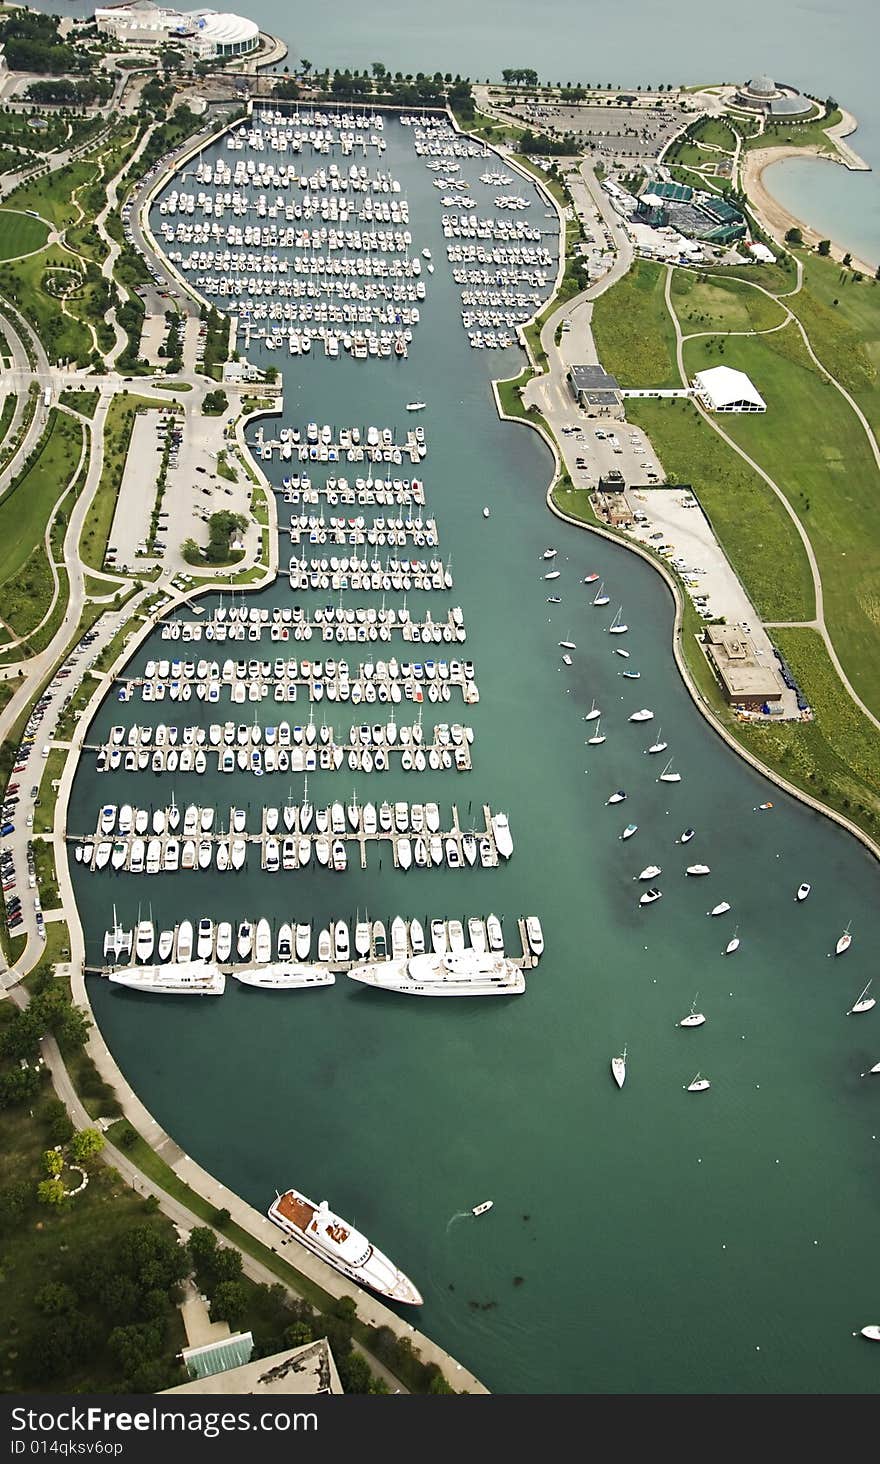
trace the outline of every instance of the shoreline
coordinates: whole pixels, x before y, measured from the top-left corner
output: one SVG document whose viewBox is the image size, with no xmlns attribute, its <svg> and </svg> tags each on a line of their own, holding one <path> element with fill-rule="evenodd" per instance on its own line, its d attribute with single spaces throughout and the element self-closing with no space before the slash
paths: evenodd
<svg viewBox="0 0 880 1464">
<path fill-rule="evenodd" d="M 747 154 L 742 165 L 742 186 L 749 203 L 762 226 L 781 247 L 788 248 L 783 236 L 791 228 L 800 228 L 805 248 L 814 249 L 824 236 L 806 221 L 792 213 L 772 192 L 764 177 L 768 169 L 775 164 L 799 158 L 817 159 L 832 163 L 838 161 L 815 146 L 804 147 L 783 146 L 756 150 Z M 850 268 L 873 278 L 878 266 L 851 255 Z M 832 239 L 830 257 L 842 264 L 844 256 L 849 251 Z"/>
</svg>

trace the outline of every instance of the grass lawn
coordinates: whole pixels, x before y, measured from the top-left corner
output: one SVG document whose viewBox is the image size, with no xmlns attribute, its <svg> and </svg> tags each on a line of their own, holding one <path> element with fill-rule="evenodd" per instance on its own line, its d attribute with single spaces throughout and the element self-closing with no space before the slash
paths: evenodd
<svg viewBox="0 0 880 1464">
<path fill-rule="evenodd" d="M 828 117 L 802 123 L 768 122 L 763 133 L 745 140 L 743 148 L 770 148 L 778 146 L 815 146 L 830 154 L 836 153 L 835 144 L 826 136 L 826 129 L 841 121 L 841 112 L 836 108 Z"/>
<path fill-rule="evenodd" d="M 52 748 L 45 763 L 40 783 L 40 790 L 34 814 L 34 833 L 52 832 L 54 824 L 54 815 L 57 798 L 57 790 L 53 785 L 56 780 L 60 779 L 67 757 L 67 750 L 62 748 Z"/>
<path fill-rule="evenodd" d="M 503 411 L 507 416 L 524 418 L 528 419 L 529 413 L 523 405 L 520 394 L 522 389 L 532 379 L 534 372 L 527 366 L 516 378 L 497 382 L 496 387 Z"/>
<path fill-rule="evenodd" d="M 786 317 L 783 307 L 746 283 L 718 275 L 707 276 L 683 269 L 676 269 L 673 274 L 672 301 L 684 335 L 713 330 L 721 332 L 736 331 L 767 330 L 781 324 Z"/>
<path fill-rule="evenodd" d="M 14 301 L 33 327 L 52 361 L 73 360 L 82 365 L 86 364 L 93 348 L 91 335 L 79 319 L 63 313 L 59 301 L 43 288 L 44 277 L 51 279 L 56 268 L 67 270 L 71 259 L 59 250 L 51 249 L 18 261 L 7 261 L 0 265 L 0 285 L 5 296 Z M 73 309 L 73 301 L 68 308 Z"/>
<path fill-rule="evenodd" d="M 82 426 L 53 408 L 41 439 L 37 460 L 16 487 L 9 490 L 0 502 L 0 585 L 4 598 L 4 618 L 9 619 L 9 596 L 16 593 L 19 575 L 36 549 L 40 548 L 50 514 L 79 462 L 82 450 Z"/>
<path fill-rule="evenodd" d="M 801 249 L 798 253 L 804 264 L 804 289 L 787 302 L 804 325 L 817 355 L 829 371 L 857 400 L 876 433 L 880 433 L 880 283 L 872 279 L 856 281 L 854 273 L 832 260 Z"/>
<path fill-rule="evenodd" d="M 90 418 L 94 417 L 100 394 L 98 389 L 87 390 L 81 389 L 77 391 L 62 391 L 59 396 L 59 402 Z"/>
<path fill-rule="evenodd" d="M 694 125 L 690 134 L 697 140 L 722 148 L 732 154 L 735 148 L 736 139 L 733 130 L 723 118 L 714 116 L 706 116 Z"/>
<path fill-rule="evenodd" d="M 730 561 L 751 596 L 762 618 L 774 620 L 801 620 L 813 618 L 815 611 L 811 577 L 804 549 L 793 525 L 769 488 L 705 423 L 690 402 L 633 400 L 628 403 L 628 417 L 646 431 L 671 482 L 690 483 L 710 519 Z"/>
<path fill-rule="evenodd" d="M 781 771 L 793 783 L 835 808 L 876 838 L 880 829 L 880 741 L 872 724 L 860 712 L 842 686 L 818 634 L 806 628 L 774 631 L 772 636 L 789 663 L 816 713 L 814 722 L 738 728 L 736 736 L 756 754 Z"/>
<path fill-rule="evenodd" d="M 596 300 L 593 307 L 592 326 L 599 358 L 605 368 L 626 388 L 680 386 L 676 364 L 674 328 L 664 300 L 665 272 L 662 266 L 649 261 L 636 260 L 628 274 Z"/>
<path fill-rule="evenodd" d="M 84 579 L 84 586 L 87 595 L 92 596 L 103 597 L 114 594 L 121 587 L 114 581 L 102 577 L 85 574 Z"/>
<path fill-rule="evenodd" d="M 0 208 L 0 259 L 15 259 L 43 248 L 48 241 L 48 230 L 42 220 L 5 208 Z"/>
<path fill-rule="evenodd" d="M 39 178 L 25 181 L 6 198 L 6 208 L 25 210 L 31 209 L 61 230 L 69 223 L 76 223 L 79 218 L 79 210 L 72 196 L 76 189 L 95 178 L 98 170 L 95 162 L 74 162 Z"/>
<path fill-rule="evenodd" d="M 753 456 L 785 492 L 810 536 L 823 580 L 826 619 L 839 656 L 858 693 L 875 712 L 880 710 L 880 658 L 877 654 L 880 619 L 880 534 L 876 514 L 880 477 L 864 433 L 841 394 L 815 371 L 792 325 L 765 337 L 726 337 L 723 359 L 703 341 L 691 342 L 685 347 L 689 373 L 720 360 L 747 372 L 767 401 L 767 414 L 725 418 L 724 430 Z"/>
</svg>

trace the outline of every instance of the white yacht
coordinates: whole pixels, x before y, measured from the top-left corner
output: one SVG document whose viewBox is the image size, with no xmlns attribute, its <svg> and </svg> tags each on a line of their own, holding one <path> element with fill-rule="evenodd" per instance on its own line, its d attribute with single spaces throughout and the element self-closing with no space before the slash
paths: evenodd
<svg viewBox="0 0 880 1464">
<path fill-rule="evenodd" d="M 253 946 L 254 931 L 251 922 L 244 920 L 239 923 L 237 932 L 236 949 L 239 960 L 244 961 L 249 957 Z"/>
<path fill-rule="evenodd" d="M 630 715 L 628 721 L 636 723 L 641 723 L 653 720 L 654 714 L 650 709 L 643 708 Z"/>
<path fill-rule="evenodd" d="M 296 925 L 295 940 L 295 950 L 298 963 L 308 961 L 311 947 L 311 922 L 301 923 Z"/>
<path fill-rule="evenodd" d="M 505 860 L 513 854 L 513 842 L 509 827 L 508 816 L 504 813 L 495 813 L 491 819 L 491 826 L 498 852 Z"/>
<path fill-rule="evenodd" d="M 715 905 L 711 910 L 706 913 L 712 917 L 716 917 L 727 913 L 732 908 L 729 902 L 723 901 Z"/>
<path fill-rule="evenodd" d="M 165 995 L 222 995 L 225 990 L 225 975 L 219 968 L 201 961 L 190 961 L 130 968 L 109 973 L 111 982 L 136 990 Z"/>
<path fill-rule="evenodd" d="M 234 968 L 232 974 L 241 984 L 264 989 L 300 989 L 331 986 L 335 983 L 335 974 L 322 966 L 307 964 L 294 964 L 284 961 L 280 961 L 263 965 L 240 968 Z"/>
<path fill-rule="evenodd" d="M 809 896 L 811 889 L 810 883 L 805 882 L 800 884 L 796 893 L 796 899 L 799 903 L 803 901 Z"/>
<path fill-rule="evenodd" d="M 662 893 L 659 889 L 651 888 L 641 895 L 639 903 L 643 906 L 649 905 L 662 898 Z"/>
<path fill-rule="evenodd" d="M 544 951 L 544 938 L 540 918 L 534 915 L 526 916 L 526 934 L 532 954 L 538 959 Z"/>
<path fill-rule="evenodd" d="M 135 931 L 135 955 L 138 962 L 145 963 L 149 961 L 153 954 L 155 939 L 154 929 L 152 920 L 139 920 Z"/>
<path fill-rule="evenodd" d="M 638 877 L 638 881 L 650 880 L 659 876 L 662 872 L 661 867 L 656 865 L 647 865 L 640 873 Z"/>
<path fill-rule="evenodd" d="M 504 948 L 502 923 L 494 913 L 490 913 L 486 919 L 486 927 L 489 950 L 494 953 L 502 953 Z"/>
<path fill-rule="evenodd" d="M 268 920 L 264 917 L 257 922 L 254 940 L 254 960 L 260 964 L 268 964 L 271 959 L 271 928 Z"/>
<path fill-rule="evenodd" d="M 686 868 L 686 876 L 707 876 L 711 871 L 709 866 L 705 864 L 694 864 Z"/>
<path fill-rule="evenodd" d="M 400 993 L 421 996 L 484 996 L 521 994 L 526 989 L 523 971 L 511 961 L 499 955 L 491 953 L 481 955 L 469 949 L 456 954 L 427 954 L 404 960 L 354 966 L 349 973 L 351 978 L 364 984 Z"/>
<path fill-rule="evenodd" d="M 194 931 L 191 921 L 185 919 L 178 928 L 176 952 L 176 960 L 178 964 L 185 965 L 191 961 L 193 950 Z"/>
<path fill-rule="evenodd" d="M 325 1200 L 318 1206 L 294 1188 L 278 1195 L 268 1211 L 269 1218 L 288 1235 L 351 1280 L 395 1301 L 413 1305 L 422 1305 L 422 1299 L 417 1289 L 405 1274 L 348 1223 L 330 1211 Z"/>
</svg>

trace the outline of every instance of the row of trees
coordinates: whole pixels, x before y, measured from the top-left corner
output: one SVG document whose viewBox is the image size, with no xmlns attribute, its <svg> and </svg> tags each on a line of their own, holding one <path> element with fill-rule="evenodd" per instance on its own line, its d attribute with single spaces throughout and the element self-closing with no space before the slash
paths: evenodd
<svg viewBox="0 0 880 1464">
<path fill-rule="evenodd" d="M 59 17 L 15 8 L 9 17 L 0 21 L 0 40 L 3 44 L 5 57 L 10 70 L 41 74 L 82 73 L 92 69 L 94 59 L 81 48 L 67 45 L 59 36 Z"/>
<path fill-rule="evenodd" d="M 43 104 L 66 106 L 87 106 L 108 101 L 113 91 L 113 82 L 105 76 L 92 76 L 79 80 L 72 80 L 66 77 L 57 77 L 50 80 L 35 82 L 29 86 L 27 94 L 28 100 Z"/>
</svg>

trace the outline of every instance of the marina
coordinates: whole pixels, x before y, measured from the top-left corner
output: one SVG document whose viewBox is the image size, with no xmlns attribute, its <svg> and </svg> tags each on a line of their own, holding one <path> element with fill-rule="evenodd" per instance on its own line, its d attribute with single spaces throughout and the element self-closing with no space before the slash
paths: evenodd
<svg viewBox="0 0 880 1464">
<path fill-rule="evenodd" d="M 418 1322 L 500 1391 L 728 1390 L 733 1366 L 741 1389 L 870 1391 L 875 1374 L 849 1339 L 869 1311 L 875 1205 L 870 1184 L 873 1085 L 859 1077 L 871 1064 L 872 1011 L 853 1024 L 845 1014 L 870 976 L 869 954 L 879 935 L 874 865 L 835 829 L 773 790 L 774 809 L 756 817 L 768 785 L 706 732 L 670 662 L 671 605 L 651 568 L 563 523 L 549 530 L 544 499 L 551 463 L 535 435 L 495 420 L 488 391 L 489 364 L 515 375 L 518 357 L 470 349 L 430 171 L 386 120 L 387 159 L 410 199 L 414 242 L 436 262 L 395 403 L 423 401 L 431 438 L 430 507 L 465 617 L 481 698 L 473 707 L 475 806 L 510 809 L 517 855 L 493 871 L 491 901 L 509 931 L 521 910 L 538 910 L 547 948 L 525 1001 L 422 1003 L 341 980 L 319 1001 L 274 1002 L 229 978 L 222 1002 L 147 1000 L 90 976 L 90 991 L 102 1032 L 146 1104 L 188 1152 L 265 1212 L 276 1183 L 330 1196 L 416 1278 L 425 1298 Z M 235 911 L 264 912 L 276 936 L 290 909 L 308 913 L 314 936 L 362 910 L 412 909 L 404 870 L 372 859 L 343 885 L 303 875 L 301 901 L 254 863 L 240 872 Z M 394 421 L 386 399 L 393 371 L 312 350 L 309 360 L 275 352 L 300 420 L 331 418 L 344 395 L 346 420 Z M 197 908 L 215 927 L 228 920 L 229 886 L 212 868 L 199 887 L 159 874 L 148 884 L 158 930 L 178 930 Z M 141 881 L 110 880 L 71 863 L 93 965 L 100 970 L 111 888 L 125 929 L 134 932 Z M 88 755 L 77 776 L 67 827 L 94 830 L 101 802 L 144 804 L 137 777 L 123 767 L 101 782 Z M 711 866 L 710 889 L 727 895 L 748 938 L 748 959 L 727 960 L 699 878 L 686 878 L 674 844 L 694 825 L 693 861 Z M 637 701 L 582 580 L 596 570 L 626 614 L 626 642 L 640 676 Z M 141 700 L 110 697 L 85 737 L 89 747 L 111 748 L 111 726 L 145 722 Z M 443 895 L 418 882 L 428 909 L 474 909 L 470 868 L 443 868 Z M 208 766 L 196 802 L 218 810 L 246 806 L 249 775 L 237 769 L 224 785 Z M 651 864 L 674 869 L 655 908 L 639 910 L 632 876 Z M 211 1084 L 210 1106 L 180 1103 L 180 1053 Z M 495 1206 L 485 1227 L 444 1227 L 444 1218 L 489 1192 Z M 291 1062 L 311 1101 L 293 1143 L 281 1117 L 289 1111 Z M 682 783 L 663 783 L 646 749 L 660 724 Z M 668 1308 L 668 1277 L 689 1275 L 698 1257 L 700 1285 L 689 1288 L 686 1319 Z M 695 1070 L 681 1043 L 696 1043 L 712 1089 L 698 1105 L 682 1092 Z M 582 718 L 596 704 L 607 740 L 591 767 Z M 557 1256 L 576 1253 L 588 1223 L 595 1264 L 573 1277 Z M 536 566 L 550 534 L 557 547 L 553 605 Z M 331 768 L 309 772 L 310 801 L 332 808 Z M 269 611 L 290 603 L 285 577 L 248 600 Z M 595 1356 L 578 1347 L 586 1308 L 605 1339 Z M 395 766 L 381 780 L 389 805 L 413 793 Z M 846 1224 L 868 1271 L 849 1266 L 835 1241 Z M 423 1142 L 439 1113 L 457 1115 L 443 1147 Z M 417 796 L 447 808 L 449 798 L 427 768 Z M 842 962 L 827 959 L 848 919 L 858 937 Z M 283 500 L 286 465 L 278 451 L 262 462 Z M 610 1056 L 631 1052 L 624 1090 L 609 1081 Z M 698 986 L 705 1027 L 679 1030 Z M 571 1166 L 571 1126 L 576 1123 L 590 1165 Z M 546 210 L 537 192 L 529 209 L 505 211 L 513 224 Z M 646 1204 L 660 1216 L 650 1248 L 643 1243 Z M 559 639 L 573 640 L 572 666 L 560 669 Z M 642 706 L 656 717 L 646 729 L 627 722 Z M 170 807 L 175 775 L 150 805 Z M 603 808 L 615 788 L 626 793 L 626 809 Z M 287 782 L 259 807 L 284 806 Z M 626 1259 L 629 1286 L 608 1283 Z M 496 196 L 530 191 L 519 177 Z M 536 1344 L 525 1358 L 519 1343 L 525 1329 Z M 809 879 L 810 899 L 798 904 L 793 893 Z M 161 659 L 161 632 L 144 654 Z M 388 1168 L 389 1146 L 407 1162 Z M 372 793 L 358 777 L 358 803 Z"/>
</svg>

